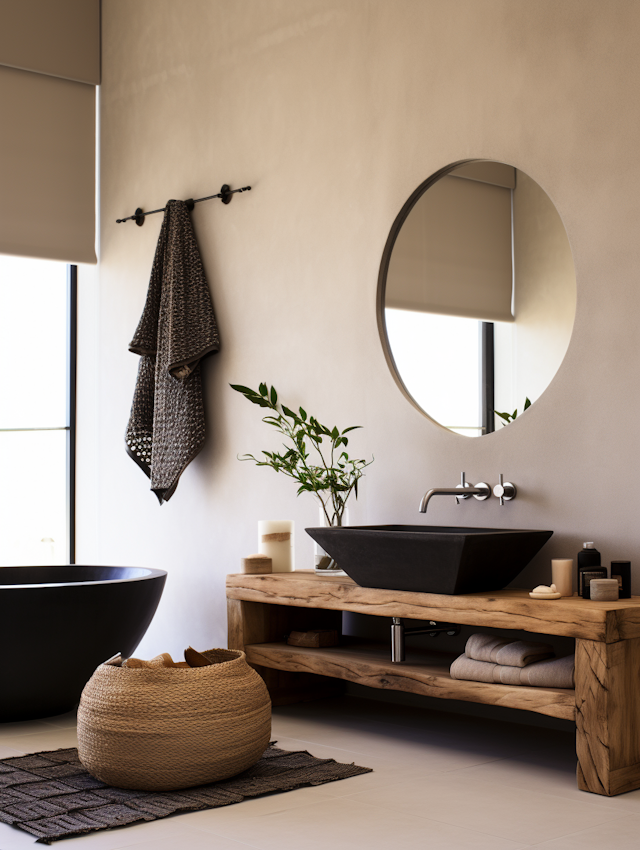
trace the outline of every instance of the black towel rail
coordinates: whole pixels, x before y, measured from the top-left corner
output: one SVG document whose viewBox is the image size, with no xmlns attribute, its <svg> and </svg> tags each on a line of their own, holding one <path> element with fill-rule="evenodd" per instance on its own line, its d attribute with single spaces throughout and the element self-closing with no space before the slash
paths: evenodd
<svg viewBox="0 0 640 850">
<path fill-rule="evenodd" d="M 195 204 L 204 201 L 217 198 L 221 199 L 223 204 L 227 204 L 231 201 L 233 194 L 252 190 L 250 185 L 233 191 L 228 184 L 224 184 L 219 193 L 209 196 L 197 199 L 187 199 L 186 203 L 189 210 L 192 210 Z M 130 220 L 134 220 L 138 226 L 142 226 L 147 215 L 164 212 L 166 207 L 144 212 L 141 208 L 137 208 L 134 214 L 125 218 L 117 219 L 115 223 L 122 223 Z"/>
</svg>

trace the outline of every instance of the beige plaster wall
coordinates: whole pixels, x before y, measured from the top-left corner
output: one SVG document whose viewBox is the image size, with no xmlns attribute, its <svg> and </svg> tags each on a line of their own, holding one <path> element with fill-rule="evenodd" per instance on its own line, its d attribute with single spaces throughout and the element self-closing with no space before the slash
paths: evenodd
<svg viewBox="0 0 640 850">
<path fill-rule="evenodd" d="M 512 327 L 513 333 L 514 369 L 513 406 L 521 407 L 526 396 L 535 401 L 545 389 L 561 364 L 570 343 L 574 322 L 577 292 L 575 272 L 571 248 L 560 216 L 547 195 L 529 176 L 519 171 L 513 197 L 515 322 Z"/>
<path fill-rule="evenodd" d="M 635 35 L 640 25 L 640 5 L 623 0 L 568 0 L 248 0 L 104 0 L 103 26 L 101 262 L 99 284 L 83 281 L 81 357 L 85 358 L 80 389 L 79 561 L 156 566 L 170 571 L 166 593 L 140 653 L 225 644 L 224 575 L 255 547 L 257 519 L 293 517 L 297 525 L 297 565 L 308 566 L 313 548 L 302 529 L 318 520 L 310 498 L 296 499 L 291 481 L 235 460 L 237 452 L 261 450 L 272 443 L 256 409 L 228 388 L 228 382 L 273 382 L 289 405 L 303 404 L 321 419 L 365 426 L 352 441 L 354 453 L 376 456 L 351 512 L 351 523 L 418 522 L 417 503 L 427 487 L 456 483 L 462 468 L 470 480 L 496 482 L 500 471 L 518 485 L 518 500 L 509 504 L 433 500 L 428 522 L 555 529 L 555 535 L 521 580 L 531 583 L 548 578 L 549 557 L 575 554 L 584 539 L 595 540 L 606 559 L 631 557 L 640 593 L 640 544 L 637 497 L 628 488 L 639 474 L 639 346 L 639 114 L 635 89 L 640 69 Z M 424 178 L 450 162 L 476 157 L 511 162 L 538 182 L 553 200 L 565 224 L 575 259 L 578 287 L 577 314 L 572 342 L 557 377 L 527 415 L 493 435 L 473 440 L 448 432 L 424 417 L 405 400 L 385 364 L 376 326 L 375 301 L 378 266 L 389 228 L 406 198 Z M 137 208 L 215 192 L 223 182 L 254 187 L 225 207 L 215 201 L 197 206 L 193 217 L 221 328 L 222 350 L 204 366 L 210 440 L 166 506 L 159 507 L 144 476 L 124 452 L 123 439 L 138 363 L 126 349 L 142 309 L 161 217 L 153 216 L 142 228 L 114 221 Z"/>
</svg>

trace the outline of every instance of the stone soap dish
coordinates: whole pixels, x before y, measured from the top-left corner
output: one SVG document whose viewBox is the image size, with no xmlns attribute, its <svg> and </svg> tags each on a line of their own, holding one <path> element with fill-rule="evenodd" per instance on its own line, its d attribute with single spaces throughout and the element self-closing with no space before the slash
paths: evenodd
<svg viewBox="0 0 640 850">
<path fill-rule="evenodd" d="M 561 594 L 556 589 L 556 585 L 552 584 L 551 586 L 545 586 L 541 585 L 536 587 L 529 594 L 530 597 L 536 599 L 556 599 L 561 598 Z"/>
</svg>

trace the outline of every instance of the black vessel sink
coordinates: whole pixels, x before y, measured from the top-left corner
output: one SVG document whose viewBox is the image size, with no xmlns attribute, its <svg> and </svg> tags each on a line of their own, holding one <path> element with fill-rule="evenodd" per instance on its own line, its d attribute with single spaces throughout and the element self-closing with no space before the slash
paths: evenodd
<svg viewBox="0 0 640 850">
<path fill-rule="evenodd" d="M 306 528 L 307 532 L 357 584 L 365 587 L 435 593 L 452 595 L 501 589 L 511 582 L 532 559 L 552 535 L 552 531 L 430 526 L 380 525 L 376 526 L 351 526 L 339 528 Z"/>
</svg>

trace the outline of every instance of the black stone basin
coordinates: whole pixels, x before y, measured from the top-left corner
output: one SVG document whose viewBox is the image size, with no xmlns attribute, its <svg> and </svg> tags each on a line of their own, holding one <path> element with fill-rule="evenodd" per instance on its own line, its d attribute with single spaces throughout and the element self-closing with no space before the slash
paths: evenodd
<svg viewBox="0 0 640 850">
<path fill-rule="evenodd" d="M 553 531 L 431 526 L 381 525 L 332 528 L 318 527 L 305 530 L 357 584 L 365 587 L 446 594 L 450 595 L 497 590 L 505 587 L 522 571 L 552 535 Z"/>
</svg>

